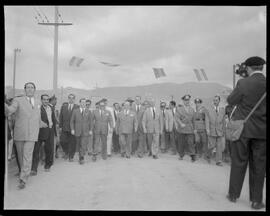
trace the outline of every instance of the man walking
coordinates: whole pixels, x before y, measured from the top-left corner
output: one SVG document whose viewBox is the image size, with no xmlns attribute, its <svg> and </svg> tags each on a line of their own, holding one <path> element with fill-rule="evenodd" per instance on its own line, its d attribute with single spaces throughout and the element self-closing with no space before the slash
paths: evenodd
<svg viewBox="0 0 270 216">
<path fill-rule="evenodd" d="M 190 100 L 191 96 L 189 95 L 184 95 L 182 98 L 183 102 L 183 106 L 179 107 L 175 115 L 175 119 L 177 131 L 180 136 L 181 136 L 178 140 L 179 160 L 183 160 L 183 158 L 186 152 L 190 155 L 192 163 L 196 160 L 195 146 L 194 127 L 194 110 L 190 105 Z"/>
<path fill-rule="evenodd" d="M 5 103 L 5 111 L 6 115 L 10 115 L 13 113 L 15 113 L 14 139 L 18 155 L 18 158 L 20 166 L 20 175 L 19 179 L 20 179 L 18 187 L 20 189 L 24 188 L 31 170 L 32 162 L 32 156 L 35 143 L 38 139 L 39 127 L 47 127 L 47 124 L 41 121 L 40 116 L 40 111 L 39 106 L 37 100 L 35 100 L 34 96 L 36 88 L 35 84 L 31 82 L 24 84 L 25 96 L 17 97 L 14 98 L 11 105 L 9 106 Z"/>
<path fill-rule="evenodd" d="M 93 121 L 94 129 L 93 127 L 94 139 L 93 160 L 94 161 L 96 161 L 96 157 L 98 153 L 98 148 L 99 140 L 101 140 L 102 148 L 101 152 L 102 156 L 102 159 L 106 160 L 107 158 L 107 141 L 108 131 L 109 129 L 111 133 L 112 132 L 113 126 L 113 120 L 111 114 L 108 110 L 105 109 L 105 103 L 102 99 L 99 103 L 99 109 L 94 110 L 93 113 Z"/>
<path fill-rule="evenodd" d="M 121 141 L 121 155 L 122 157 L 126 156 L 126 158 L 130 158 L 131 153 L 132 137 L 133 133 L 137 131 L 138 124 L 135 112 L 131 111 L 130 108 L 130 104 L 127 100 L 124 104 L 124 109 L 119 113 L 116 124 L 116 133 L 120 135 L 119 136 Z"/>
<path fill-rule="evenodd" d="M 63 151 L 65 152 L 64 159 L 69 159 L 70 162 L 73 162 L 74 154 L 75 156 L 76 146 L 76 141 L 75 136 L 71 134 L 70 125 L 70 120 L 72 113 L 74 109 L 78 108 L 78 105 L 74 104 L 75 96 L 74 94 L 69 94 L 68 97 L 69 102 L 68 103 L 64 103 L 61 108 L 59 118 L 59 129 L 61 133 L 60 140 L 62 147 Z"/>
<path fill-rule="evenodd" d="M 213 105 L 208 109 L 208 115 L 206 115 L 206 129 L 208 137 L 209 142 L 209 146 L 206 157 L 209 162 L 210 162 L 211 154 L 214 148 L 216 148 L 216 165 L 218 166 L 222 166 L 222 152 L 224 151 L 225 145 L 225 108 L 219 106 L 220 100 L 220 96 L 215 96 L 213 101 Z"/>
<path fill-rule="evenodd" d="M 119 153 L 120 151 L 119 135 L 119 134 L 116 133 L 116 126 L 113 131 L 112 140 L 113 144 L 113 148 L 112 148 L 114 153 Z M 114 117 L 116 122 L 117 122 L 118 116 L 120 112 L 120 107 L 119 103 L 115 103 L 113 104 L 114 110 Z"/>
<path fill-rule="evenodd" d="M 165 138 L 165 143 L 167 143 L 167 150 L 170 150 L 172 155 L 176 155 L 178 150 L 177 151 L 178 134 L 176 128 L 175 118 L 176 108 L 176 102 L 174 101 L 170 101 L 169 106 L 169 110 L 168 108 L 167 113 L 165 121 L 165 131 L 166 129 Z"/>
<path fill-rule="evenodd" d="M 79 162 L 80 164 L 84 164 L 84 157 L 87 150 L 87 145 L 89 141 L 89 136 L 92 135 L 92 118 L 90 110 L 86 108 L 86 99 L 81 97 L 80 102 L 80 107 L 74 110 L 71 116 L 70 122 L 71 134 L 75 136 L 76 138 L 76 143 L 78 147 L 79 151 Z"/>
<path fill-rule="evenodd" d="M 163 127 L 161 129 L 162 133 L 160 135 L 160 148 L 162 153 L 165 153 L 166 150 L 165 135 L 166 130 L 165 129 L 166 122 L 167 110 L 165 109 L 166 105 L 166 103 L 165 102 L 161 102 L 160 105 L 160 116 L 162 123 Z"/>
<path fill-rule="evenodd" d="M 231 146 L 231 167 L 229 188 L 229 192 L 227 198 L 234 203 L 240 195 L 245 176 L 248 163 L 249 163 L 249 184 L 251 207 L 254 209 L 261 209 L 265 207 L 263 200 L 263 191 L 266 168 L 266 100 L 264 99 L 259 105 L 246 122 L 239 140 L 233 142 Z M 241 79 L 238 81 L 236 87 L 228 97 L 227 101 L 229 105 L 236 105 L 237 107 L 232 117 L 233 120 L 241 120 L 245 119 L 266 91 L 266 79 L 262 71 L 265 60 L 259 57 L 251 57 L 244 62 L 248 76 L 247 78 Z"/>
<path fill-rule="evenodd" d="M 159 145 L 159 137 L 162 132 L 163 124 L 162 120 L 161 119 L 160 112 L 158 112 L 155 106 L 155 102 L 153 98 L 149 103 L 150 107 L 146 109 L 143 115 L 142 121 L 142 125 L 144 133 L 146 133 L 147 141 L 149 152 L 149 156 L 153 156 L 154 159 L 158 159 Z"/>
<path fill-rule="evenodd" d="M 41 148 L 43 142 L 45 143 L 44 145 L 45 159 L 44 170 L 48 172 L 53 163 L 54 153 L 54 138 L 56 131 L 56 121 L 54 109 L 53 110 L 51 106 L 49 106 L 49 95 L 45 94 L 44 93 L 41 97 L 42 106 L 40 108 L 41 120 L 47 124 L 47 128 L 40 128 L 39 131 L 38 141 L 35 144 L 33 153 L 33 157 L 31 173 L 29 173 L 33 176 L 37 175 L 37 172 L 39 161 L 40 148 Z"/>
</svg>

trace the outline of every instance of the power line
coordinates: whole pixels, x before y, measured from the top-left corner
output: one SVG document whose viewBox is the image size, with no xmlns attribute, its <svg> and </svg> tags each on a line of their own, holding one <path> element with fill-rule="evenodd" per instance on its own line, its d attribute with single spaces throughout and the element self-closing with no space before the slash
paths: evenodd
<svg viewBox="0 0 270 216">
<path fill-rule="evenodd" d="M 63 20 L 59 11 L 58 9 L 57 14 L 58 12 L 58 17 L 60 18 L 62 23 L 63 23 Z"/>
<path fill-rule="evenodd" d="M 44 22 L 44 20 L 36 8 L 34 6 L 34 9 L 38 15 L 38 18 L 39 16 L 42 22 L 43 24 Z"/>
<path fill-rule="evenodd" d="M 49 21 L 47 17 L 43 11 L 42 11 L 40 7 L 38 7 L 41 12 L 45 18 L 47 22 L 48 24 L 49 22 Z"/>
</svg>

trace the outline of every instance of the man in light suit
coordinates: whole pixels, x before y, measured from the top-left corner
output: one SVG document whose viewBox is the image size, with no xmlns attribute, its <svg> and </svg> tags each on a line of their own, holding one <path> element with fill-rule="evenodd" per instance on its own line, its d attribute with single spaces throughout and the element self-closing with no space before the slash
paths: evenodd
<svg viewBox="0 0 270 216">
<path fill-rule="evenodd" d="M 263 202 L 263 191 L 266 169 L 266 117 L 266 100 L 265 98 L 246 122 L 239 140 L 233 142 L 231 146 L 231 166 L 228 199 L 233 202 L 236 202 L 240 195 L 245 176 L 248 163 L 249 163 L 249 192 L 252 209 L 260 209 L 265 208 L 265 204 Z M 237 107 L 232 116 L 232 120 L 244 120 L 248 115 L 252 109 L 266 91 L 266 77 L 262 72 L 265 60 L 256 56 L 247 59 L 244 63 L 246 72 L 248 76 L 243 79 L 239 79 L 236 86 L 227 99 L 228 104 Z"/>
<path fill-rule="evenodd" d="M 32 163 L 32 156 L 35 143 L 38 139 L 39 127 L 47 127 L 47 124 L 41 121 L 40 116 L 40 110 L 38 102 L 34 97 L 35 92 L 36 88 L 35 84 L 31 82 L 24 84 L 25 96 L 17 97 L 14 98 L 11 105 L 9 106 L 5 103 L 5 114 L 8 115 L 15 113 L 14 139 L 18 155 L 19 162 L 21 170 L 20 171 L 20 178 L 19 176 L 20 181 L 18 186 L 19 190 L 24 188 L 27 181 L 27 179 L 30 174 Z"/>
<path fill-rule="evenodd" d="M 71 134 L 75 136 L 76 138 L 76 142 L 79 149 L 79 162 L 80 164 L 84 164 L 84 157 L 87 150 L 87 145 L 89 141 L 89 136 L 92 135 L 92 117 L 91 113 L 89 109 L 86 109 L 86 99 L 81 97 L 80 102 L 80 107 L 74 110 L 71 116 L 70 122 Z"/>
<path fill-rule="evenodd" d="M 208 137 L 209 145 L 208 150 L 206 155 L 208 160 L 210 160 L 211 153 L 215 147 L 216 149 L 216 165 L 221 166 L 222 166 L 222 153 L 225 147 L 225 108 L 219 106 L 220 100 L 220 96 L 216 95 L 213 100 L 213 104 L 208 110 L 208 115 L 206 115 L 205 124 L 206 122 L 206 130 Z"/>
<path fill-rule="evenodd" d="M 165 153 L 166 149 L 165 135 L 166 131 L 165 128 L 166 124 L 166 120 L 167 110 L 164 108 L 166 108 L 166 104 L 165 102 L 161 102 L 160 105 L 160 115 L 162 123 L 163 126 L 161 130 L 163 132 L 160 135 L 160 148 L 162 153 Z"/>
<path fill-rule="evenodd" d="M 124 104 L 124 108 L 118 115 L 118 116 L 116 124 L 116 133 L 119 134 L 119 137 L 121 141 L 121 155 L 122 157 L 126 156 L 126 158 L 130 158 L 131 152 L 132 137 L 133 133 L 137 131 L 138 124 L 137 121 L 136 113 L 131 110 L 130 107 L 130 102 L 126 101 Z"/>
<path fill-rule="evenodd" d="M 59 130 L 61 133 L 60 140 L 63 151 L 65 152 L 64 159 L 69 159 L 69 162 L 73 162 L 74 154 L 75 156 L 76 146 L 76 140 L 75 136 L 71 134 L 70 125 L 70 120 L 72 113 L 74 109 L 78 108 L 78 104 L 74 104 L 75 99 L 75 95 L 73 94 L 69 94 L 68 97 L 69 101 L 68 103 L 64 103 L 61 108 L 59 118 Z"/>
<path fill-rule="evenodd" d="M 189 95 L 184 95 L 182 98 L 183 102 L 183 106 L 177 108 L 177 111 L 175 115 L 175 119 L 177 131 L 180 135 L 181 136 L 178 140 L 179 160 L 183 160 L 183 158 L 185 154 L 185 152 L 187 152 L 191 158 L 191 160 L 193 163 L 196 159 L 195 147 L 194 126 L 194 110 L 190 105 L 190 100 L 191 96 Z"/>
<path fill-rule="evenodd" d="M 105 109 L 106 105 L 104 101 L 102 99 L 99 103 L 99 109 L 94 110 L 93 113 L 93 124 L 94 142 L 93 157 L 93 161 L 96 161 L 96 157 L 98 153 L 98 149 L 99 140 L 101 140 L 102 148 L 101 152 L 102 156 L 102 159 L 106 160 L 107 158 L 107 141 L 108 131 L 109 129 L 112 134 L 113 126 L 113 120 L 111 114 L 108 110 Z"/>
<path fill-rule="evenodd" d="M 149 151 L 149 156 L 153 155 L 154 160 L 158 158 L 159 146 L 159 137 L 162 132 L 163 124 L 162 120 L 161 119 L 160 113 L 156 108 L 154 99 L 149 100 L 150 107 L 146 109 L 143 115 L 142 121 L 142 125 L 144 133 L 146 133 L 148 148 L 150 152 Z"/>
<path fill-rule="evenodd" d="M 112 141 L 113 131 L 115 127 L 115 123 L 116 121 L 114 115 L 114 111 L 112 107 L 108 106 L 108 100 L 104 98 L 101 100 L 104 101 L 105 105 L 105 110 L 109 111 L 111 115 L 112 119 L 112 128 L 109 128 L 107 138 L 107 156 L 111 157 L 112 145 Z M 111 127 L 110 124 L 109 127 Z"/>
<path fill-rule="evenodd" d="M 47 128 L 40 128 L 38 137 L 38 141 L 35 144 L 33 154 L 33 158 L 31 171 L 30 175 L 34 176 L 37 175 L 37 171 L 39 162 L 39 157 L 40 149 L 42 145 L 42 142 L 44 142 L 45 161 L 44 170 L 48 172 L 53 163 L 54 153 L 54 136 L 56 132 L 56 121 L 54 109 L 49 105 L 49 95 L 45 94 L 41 95 L 42 106 L 40 108 L 41 120 L 47 124 Z"/>
<path fill-rule="evenodd" d="M 132 151 L 134 154 L 137 150 L 137 156 L 140 158 L 142 158 L 144 154 L 145 154 L 147 150 L 146 141 L 146 135 L 143 130 L 142 124 L 142 120 L 145 109 L 145 105 L 141 103 L 141 96 L 137 96 L 135 97 L 135 101 L 132 105 L 132 108 L 131 108 L 136 114 L 137 121 L 138 123 L 138 127 L 137 131 L 133 133 L 132 150 Z"/>
<path fill-rule="evenodd" d="M 119 153 L 120 151 L 120 145 L 119 138 L 119 134 L 116 133 L 116 128 L 114 128 L 112 140 L 113 140 L 113 152 L 115 153 Z M 120 112 L 120 107 L 119 103 L 115 103 L 113 104 L 114 110 L 114 117 L 117 123 L 118 116 Z"/>
</svg>

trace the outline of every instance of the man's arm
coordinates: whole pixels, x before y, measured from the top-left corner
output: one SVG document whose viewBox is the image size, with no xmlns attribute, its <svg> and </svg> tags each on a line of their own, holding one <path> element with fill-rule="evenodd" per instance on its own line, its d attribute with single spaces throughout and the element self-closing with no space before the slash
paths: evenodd
<svg viewBox="0 0 270 216">
<path fill-rule="evenodd" d="M 63 126 L 63 110 L 64 106 L 62 105 L 60 110 L 59 119 L 59 128 L 62 128 Z"/>
<path fill-rule="evenodd" d="M 13 99 L 12 103 L 9 107 L 5 102 L 5 111 L 6 115 L 10 115 L 16 112 L 19 106 L 19 102 L 15 99 Z"/>
<path fill-rule="evenodd" d="M 146 116 L 147 110 L 145 110 L 145 112 L 143 114 L 142 122 L 143 132 L 146 133 L 147 132 L 146 129 Z"/>
<path fill-rule="evenodd" d="M 238 80 L 236 87 L 235 87 L 229 96 L 228 95 L 227 101 L 229 105 L 236 105 L 240 103 L 242 99 L 243 95 L 242 91 L 241 90 L 242 81 L 244 80 Z"/>
</svg>

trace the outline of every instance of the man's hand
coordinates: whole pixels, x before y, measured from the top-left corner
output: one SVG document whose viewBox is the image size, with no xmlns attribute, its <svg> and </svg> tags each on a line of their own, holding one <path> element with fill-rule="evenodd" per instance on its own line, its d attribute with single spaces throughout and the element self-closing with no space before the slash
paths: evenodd
<svg viewBox="0 0 270 216">
<path fill-rule="evenodd" d="M 187 125 L 183 123 L 182 122 L 181 127 L 185 127 Z"/>
<path fill-rule="evenodd" d="M 194 131 L 194 134 L 198 133 L 197 132 L 196 128 Z"/>
<path fill-rule="evenodd" d="M 74 135 L 75 135 L 75 130 L 71 130 L 71 134 Z"/>
<path fill-rule="evenodd" d="M 109 128 L 109 133 L 112 133 L 113 132 L 113 128 Z"/>
<path fill-rule="evenodd" d="M 208 135 L 210 135 L 210 133 L 209 129 L 206 129 L 207 136 Z"/>
<path fill-rule="evenodd" d="M 89 135 L 92 135 L 93 134 L 92 131 L 89 131 Z"/>
<path fill-rule="evenodd" d="M 48 126 L 45 122 L 41 121 L 41 123 L 40 127 L 43 128 L 47 128 Z"/>
</svg>

